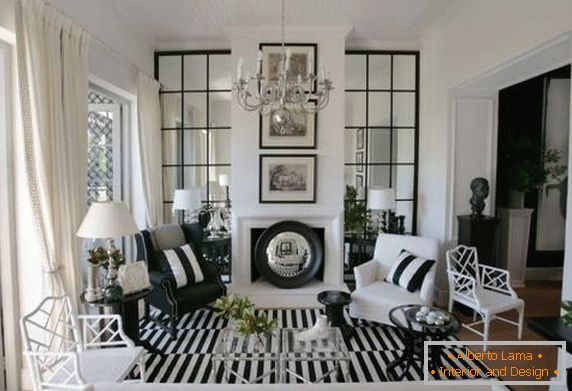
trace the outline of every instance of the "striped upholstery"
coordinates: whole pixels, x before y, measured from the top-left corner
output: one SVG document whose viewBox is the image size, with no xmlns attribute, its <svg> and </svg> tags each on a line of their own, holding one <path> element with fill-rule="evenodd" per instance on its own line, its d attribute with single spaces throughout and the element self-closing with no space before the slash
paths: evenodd
<svg viewBox="0 0 572 391">
<path fill-rule="evenodd" d="M 386 281 L 402 287 L 406 289 L 410 292 L 413 292 L 421 288 L 421 286 L 426 275 L 435 263 L 435 261 L 416 256 L 404 249 L 402 249 L 386 278 Z"/>
<path fill-rule="evenodd" d="M 177 248 L 159 251 L 159 257 L 164 265 L 164 269 L 172 275 L 176 283 L 177 288 L 181 288 L 191 284 L 203 282 L 204 280 L 204 275 L 199 263 L 190 245 L 188 244 Z"/>
</svg>

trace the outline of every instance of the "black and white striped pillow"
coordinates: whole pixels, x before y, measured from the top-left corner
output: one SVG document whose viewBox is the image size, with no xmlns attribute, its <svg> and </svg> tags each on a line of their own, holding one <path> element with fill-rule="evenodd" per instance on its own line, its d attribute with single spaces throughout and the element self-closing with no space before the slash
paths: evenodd
<svg viewBox="0 0 572 391">
<path fill-rule="evenodd" d="M 189 244 L 176 248 L 160 251 L 158 255 L 163 267 L 162 266 L 163 271 L 172 274 L 175 280 L 177 288 L 181 288 L 194 283 L 198 283 L 204 281 L 204 274 L 196 257 L 193 250 Z"/>
<path fill-rule="evenodd" d="M 435 260 L 428 260 L 422 257 L 418 257 L 403 249 L 395 261 L 389 273 L 385 279 L 386 281 L 402 287 L 406 289 L 410 292 L 413 292 L 421 288 L 423 282 L 426 275 L 435 263 Z"/>
</svg>

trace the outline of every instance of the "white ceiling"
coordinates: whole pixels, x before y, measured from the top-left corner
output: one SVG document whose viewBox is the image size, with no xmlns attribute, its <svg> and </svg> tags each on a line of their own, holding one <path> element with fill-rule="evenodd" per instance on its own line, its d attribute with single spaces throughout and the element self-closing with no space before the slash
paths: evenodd
<svg viewBox="0 0 572 391">
<path fill-rule="evenodd" d="M 280 0 L 98 0 L 108 6 L 138 33 L 143 35 L 152 47 L 162 43 L 195 40 L 227 40 L 227 30 L 232 27 L 279 24 L 280 20 Z M 349 25 L 355 27 L 347 39 L 354 40 L 417 40 L 422 32 L 455 5 L 469 0 L 286 0 L 286 23 L 297 25 Z"/>
</svg>

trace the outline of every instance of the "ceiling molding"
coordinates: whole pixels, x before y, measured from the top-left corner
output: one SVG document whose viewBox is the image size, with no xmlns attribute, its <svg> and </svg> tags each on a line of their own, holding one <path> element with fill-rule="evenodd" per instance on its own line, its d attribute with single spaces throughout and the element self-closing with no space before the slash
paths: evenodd
<svg viewBox="0 0 572 391">
<path fill-rule="evenodd" d="M 316 25 L 312 26 L 287 24 L 285 30 L 286 41 L 291 40 L 292 37 L 297 37 L 305 35 L 319 36 L 338 37 L 344 38 L 353 30 L 353 26 L 347 25 Z M 280 34 L 281 28 L 280 24 L 270 24 L 268 25 L 244 26 L 231 26 L 226 31 L 227 35 L 232 37 L 239 36 L 256 36 L 272 34 L 273 35 Z"/>
</svg>

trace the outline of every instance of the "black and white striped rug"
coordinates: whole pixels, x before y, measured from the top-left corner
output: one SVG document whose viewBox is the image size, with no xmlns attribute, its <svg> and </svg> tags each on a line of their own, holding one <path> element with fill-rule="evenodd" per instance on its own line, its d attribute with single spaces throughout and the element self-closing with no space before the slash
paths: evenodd
<svg viewBox="0 0 572 391">
<path fill-rule="evenodd" d="M 211 357 L 218 337 L 227 322 L 210 309 L 202 309 L 183 316 L 178 323 L 178 339 L 173 341 L 166 332 L 150 321 L 142 320 L 142 339 L 150 343 L 159 353 L 149 353 L 146 362 L 146 372 L 147 382 L 164 383 L 236 383 L 241 382 L 234 376 L 226 377 L 221 367 L 216 370 Z M 394 327 L 365 321 L 352 321 L 346 313 L 347 321 L 355 327 L 355 332 L 352 337 L 345 340 L 351 359 L 350 371 L 344 375 L 346 382 L 388 382 L 386 369 L 389 364 L 403 353 L 404 345 L 399 332 Z M 280 328 L 307 328 L 314 324 L 320 309 L 273 309 L 265 311 L 273 318 L 277 319 Z M 457 361 L 456 357 L 459 348 L 452 348 L 445 353 L 453 353 L 453 358 L 442 357 L 446 367 L 465 368 L 479 368 L 481 373 L 487 368 L 483 363 L 476 361 Z M 306 378 L 313 380 L 320 377 L 331 368 L 314 362 L 303 362 L 297 370 Z M 271 363 L 262 363 L 260 367 L 243 363 L 235 368 L 245 379 L 253 379 L 267 368 L 262 366 Z M 406 380 L 423 380 L 421 368 L 416 363 L 404 376 Z M 262 380 L 263 384 L 275 382 L 275 376 L 269 376 Z M 325 382 L 336 382 L 336 377 L 325 378 Z M 302 382 L 290 376 L 290 382 Z M 398 368 L 397 374 L 402 375 Z"/>
</svg>

